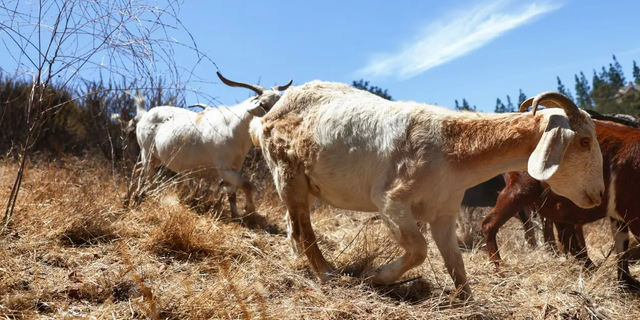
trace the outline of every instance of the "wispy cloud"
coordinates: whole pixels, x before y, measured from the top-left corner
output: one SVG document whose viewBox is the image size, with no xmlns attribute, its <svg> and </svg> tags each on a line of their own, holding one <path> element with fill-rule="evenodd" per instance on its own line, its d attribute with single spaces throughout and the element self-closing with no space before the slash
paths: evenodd
<svg viewBox="0 0 640 320">
<path fill-rule="evenodd" d="M 366 76 L 395 76 L 405 79 L 410 78 L 437 66 L 465 55 L 481 47 L 510 30 L 525 24 L 542 15 L 558 9 L 562 5 L 545 2 L 536 2 L 523 6 L 510 6 L 510 2 L 505 0 L 492 1 L 494 2 L 484 3 L 473 8 L 449 14 L 426 26 L 416 37 L 397 52 L 389 53 L 375 54 L 366 66 L 356 73 Z"/>
</svg>

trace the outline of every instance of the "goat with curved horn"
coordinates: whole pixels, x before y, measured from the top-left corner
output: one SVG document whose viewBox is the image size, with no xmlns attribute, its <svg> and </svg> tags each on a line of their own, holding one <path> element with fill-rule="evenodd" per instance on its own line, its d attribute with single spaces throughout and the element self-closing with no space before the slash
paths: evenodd
<svg viewBox="0 0 640 320">
<path fill-rule="evenodd" d="M 547 107 L 554 107 L 563 109 L 567 115 L 569 119 L 574 119 L 577 117 L 581 116 L 580 110 L 571 99 L 564 95 L 558 92 L 551 91 L 547 91 L 530 98 L 523 102 L 520 107 L 520 112 L 524 112 L 528 107 L 532 107 L 532 111 L 534 116 L 536 114 L 537 108 L 540 104 L 548 103 Z"/>
<path fill-rule="evenodd" d="M 292 84 L 292 79 L 290 79 L 288 83 L 284 85 L 280 86 L 274 86 L 271 88 L 275 91 L 283 91 L 290 87 Z"/>
<path fill-rule="evenodd" d="M 222 82 L 227 85 L 233 87 L 241 87 L 249 89 L 255 92 L 259 95 L 263 94 L 266 89 L 262 86 L 256 85 L 240 82 L 233 81 L 228 79 L 221 75 L 219 71 L 216 72 Z M 272 89 L 274 91 L 284 91 L 292 85 L 292 79 L 290 79 L 287 84 L 280 86 L 273 86 Z"/>
<path fill-rule="evenodd" d="M 216 72 L 221 81 L 225 84 L 232 87 L 241 87 L 249 89 L 260 95 L 266 90 L 264 87 L 257 85 L 250 84 L 246 83 L 233 81 L 228 79 L 221 75 L 222 74 L 218 71 Z"/>
<path fill-rule="evenodd" d="M 249 84 L 241 82 L 232 81 L 222 76 L 220 72 L 216 72 L 221 81 L 227 85 L 233 87 L 241 87 L 249 89 L 257 93 L 257 96 L 252 98 L 258 106 L 248 112 L 254 116 L 262 117 L 272 108 L 282 95 L 281 92 L 285 90 L 291 86 L 293 80 L 290 80 L 286 85 L 272 87 L 271 90 L 266 89 L 262 86 Z"/>
</svg>

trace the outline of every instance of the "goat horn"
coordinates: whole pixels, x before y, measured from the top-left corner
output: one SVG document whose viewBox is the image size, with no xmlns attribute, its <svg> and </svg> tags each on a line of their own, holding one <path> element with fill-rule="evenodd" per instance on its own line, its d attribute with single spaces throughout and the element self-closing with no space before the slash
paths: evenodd
<svg viewBox="0 0 640 320">
<path fill-rule="evenodd" d="M 543 104 L 548 104 L 547 107 L 551 107 L 562 108 L 566 113 L 569 119 L 573 118 L 580 114 L 580 112 L 578 108 L 573 101 L 566 96 L 558 92 L 547 91 L 530 98 L 523 102 L 520 107 L 520 112 L 524 112 L 528 107 L 532 107 L 533 116 L 535 115 L 538 105 Z"/>
<path fill-rule="evenodd" d="M 222 74 L 218 71 L 216 72 L 221 81 L 225 84 L 232 87 L 241 87 L 249 89 L 255 92 L 259 95 L 261 95 L 265 90 L 266 89 L 258 85 L 254 85 L 245 83 L 232 81 L 227 79 L 221 75 Z"/>
<path fill-rule="evenodd" d="M 292 79 L 290 79 L 288 83 L 284 85 L 280 86 L 275 86 L 271 88 L 275 91 L 283 91 L 285 90 L 292 85 Z"/>
</svg>

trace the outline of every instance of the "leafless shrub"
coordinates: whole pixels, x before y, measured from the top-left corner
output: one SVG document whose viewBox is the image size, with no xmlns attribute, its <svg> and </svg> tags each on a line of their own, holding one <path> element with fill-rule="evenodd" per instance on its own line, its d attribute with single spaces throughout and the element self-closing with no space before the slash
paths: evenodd
<svg viewBox="0 0 640 320">
<path fill-rule="evenodd" d="M 149 4 L 143 0 L 89 1 L 77 0 L 42 0 L 34 2 L 15 1 L 2 1 L 0 5 L 0 25 L 4 47 L 11 55 L 16 66 L 12 76 L 26 75 L 31 88 L 23 90 L 21 95 L 27 97 L 23 107 L 25 120 L 21 124 L 27 130 L 23 140 L 10 140 L 17 145 L 10 148 L 19 150 L 20 165 L 8 199 L 0 233 L 6 230 L 13 214 L 24 173 L 26 161 L 45 121 L 59 113 L 76 107 L 78 98 L 66 97 L 60 101 L 46 99 L 47 95 L 52 91 L 69 90 L 93 74 L 107 74 L 111 79 L 117 76 L 125 79 L 148 78 L 151 87 L 155 87 L 155 75 L 161 72 L 169 75 L 174 84 L 173 90 L 184 89 L 174 59 L 174 46 L 181 45 L 171 39 L 171 31 L 185 30 L 177 17 L 179 1 L 169 0 Z M 103 115 L 94 124 L 94 129 L 109 125 L 104 116 L 106 112 L 98 107 L 90 110 L 90 116 Z M 89 97 L 102 87 L 89 88 L 83 93 Z M 152 96 L 151 101 L 161 100 L 161 96 Z M 6 111 L 0 117 L 6 118 Z"/>
</svg>

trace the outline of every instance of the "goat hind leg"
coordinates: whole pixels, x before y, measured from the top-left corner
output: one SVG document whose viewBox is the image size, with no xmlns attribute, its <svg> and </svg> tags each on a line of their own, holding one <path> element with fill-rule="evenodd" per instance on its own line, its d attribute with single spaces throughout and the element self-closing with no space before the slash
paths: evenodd
<svg viewBox="0 0 640 320">
<path fill-rule="evenodd" d="M 547 250 L 552 254 L 557 255 L 559 250 L 558 249 L 555 236 L 553 231 L 554 225 L 550 220 L 538 215 L 542 223 L 543 227 L 543 234 L 544 244 Z"/>
<path fill-rule="evenodd" d="M 584 236 L 581 225 L 577 225 L 561 223 L 555 223 L 556 228 L 563 247 L 563 253 L 569 253 L 577 259 L 584 263 L 585 268 L 590 269 L 595 266 L 588 256 L 586 247 L 582 245 L 584 242 Z"/>
<path fill-rule="evenodd" d="M 227 195 L 230 206 L 230 209 L 232 216 L 233 219 L 237 219 L 240 218 L 237 208 L 237 199 L 236 192 L 234 189 L 232 192 L 228 192 Z"/>
<path fill-rule="evenodd" d="M 472 292 L 468 283 L 462 255 L 457 245 L 457 239 L 455 230 L 456 226 L 456 218 L 454 214 L 449 216 L 442 216 L 430 224 L 433 238 L 444 260 L 447 269 L 460 293 L 459 297 L 464 300 L 471 299 Z"/>
<path fill-rule="evenodd" d="M 295 173 L 295 170 L 287 166 L 281 170 L 271 170 L 274 174 L 274 180 L 280 180 L 276 184 L 276 188 L 281 199 L 287 208 L 288 220 L 290 228 L 290 237 L 294 239 L 299 245 L 293 247 L 294 251 L 301 247 L 307 257 L 312 268 L 319 279 L 324 282 L 330 279 L 333 275 L 333 268 L 328 264 L 318 246 L 316 237 L 313 230 L 310 218 L 308 185 L 305 174 Z M 281 176 L 278 172 L 287 172 L 286 177 Z"/>
<path fill-rule="evenodd" d="M 516 211 L 511 209 L 511 207 L 501 208 L 502 204 L 498 203 L 485 217 L 482 221 L 482 226 L 485 238 L 486 247 L 489 255 L 489 258 L 497 268 L 501 260 L 500 254 L 498 249 L 497 236 L 498 231 L 508 220 L 516 214 Z"/>
<path fill-rule="evenodd" d="M 525 233 L 525 239 L 528 244 L 534 249 L 537 245 L 535 230 L 532 219 L 531 210 L 529 207 L 525 207 L 518 212 L 518 216 L 522 223 Z"/>
<path fill-rule="evenodd" d="M 299 237 L 300 231 L 298 223 L 292 223 L 288 209 L 284 219 L 287 227 L 287 239 L 291 245 L 292 253 L 295 258 L 299 257 L 300 255 L 304 253 L 304 249 L 299 241 Z M 293 237 L 295 233 L 297 236 Z"/>
<path fill-rule="evenodd" d="M 575 256 L 579 260 L 584 262 L 584 266 L 586 269 L 593 270 L 597 267 L 590 258 L 589 258 L 585 239 L 583 229 L 583 225 L 577 224 L 574 225 L 577 248 L 579 250 Z"/>
</svg>

